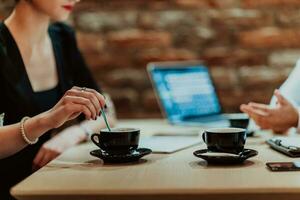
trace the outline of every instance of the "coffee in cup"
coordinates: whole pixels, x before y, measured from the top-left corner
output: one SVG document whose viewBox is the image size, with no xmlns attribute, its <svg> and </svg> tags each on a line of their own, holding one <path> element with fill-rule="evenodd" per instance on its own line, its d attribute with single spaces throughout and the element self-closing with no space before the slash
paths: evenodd
<svg viewBox="0 0 300 200">
<path fill-rule="evenodd" d="M 245 129 L 237 128 L 212 128 L 214 129 L 209 129 L 205 131 L 202 135 L 203 141 L 206 143 L 208 151 L 217 152 L 236 153 L 235 154 L 239 153 L 243 151 L 246 140 L 247 134 Z"/>
<path fill-rule="evenodd" d="M 114 128 L 109 131 L 108 129 L 104 129 L 100 131 L 100 134 L 96 133 L 92 134 L 91 138 L 92 142 L 96 145 L 102 150 L 110 154 L 126 154 L 131 152 L 137 149 L 138 147 L 139 142 L 140 130 L 139 129 L 131 128 Z"/>
</svg>

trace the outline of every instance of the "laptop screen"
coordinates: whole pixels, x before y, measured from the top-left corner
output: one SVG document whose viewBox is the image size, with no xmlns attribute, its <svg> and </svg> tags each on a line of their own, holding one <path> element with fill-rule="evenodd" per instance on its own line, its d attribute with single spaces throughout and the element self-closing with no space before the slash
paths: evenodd
<svg viewBox="0 0 300 200">
<path fill-rule="evenodd" d="M 180 121 L 187 118 L 199 117 L 209 115 L 217 114 L 221 112 L 221 107 L 219 103 L 217 95 L 214 88 L 208 69 L 204 66 L 200 65 L 198 66 L 174 67 L 157 67 L 153 66 L 150 69 L 151 76 L 162 105 L 169 120 L 173 122 Z"/>
</svg>

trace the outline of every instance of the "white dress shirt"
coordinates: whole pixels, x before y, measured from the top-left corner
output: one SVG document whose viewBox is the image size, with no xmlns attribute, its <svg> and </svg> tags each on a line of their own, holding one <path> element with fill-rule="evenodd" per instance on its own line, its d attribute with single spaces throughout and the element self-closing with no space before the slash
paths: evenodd
<svg viewBox="0 0 300 200">
<path fill-rule="evenodd" d="M 300 60 L 298 60 L 295 67 L 287 79 L 282 85 L 279 90 L 280 90 L 281 94 L 291 102 L 295 107 L 300 108 Z M 276 103 L 276 98 L 273 97 L 271 101 L 271 105 L 275 105 Z M 297 132 L 300 132 L 300 119 L 298 122 Z M 300 115 L 300 109 L 298 109 L 299 111 L 299 117 Z"/>
<path fill-rule="evenodd" d="M 279 89 L 282 95 L 292 103 L 295 107 L 299 108 L 299 117 L 300 115 L 300 60 L 298 60 L 296 65 L 295 67 L 287 79 L 281 86 Z M 276 104 L 276 97 L 273 96 L 271 100 L 271 106 L 275 106 Z M 256 129 L 255 127 L 255 123 L 252 121 L 251 121 L 249 126 L 251 130 Z M 300 119 L 298 122 L 298 126 L 297 131 L 298 132 L 300 133 Z"/>
</svg>

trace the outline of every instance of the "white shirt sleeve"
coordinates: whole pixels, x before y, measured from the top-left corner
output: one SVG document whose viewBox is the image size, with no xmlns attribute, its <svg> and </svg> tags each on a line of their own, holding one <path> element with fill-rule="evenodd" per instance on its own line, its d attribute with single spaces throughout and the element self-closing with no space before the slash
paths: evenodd
<svg viewBox="0 0 300 200">
<path fill-rule="evenodd" d="M 296 107 L 300 107 L 300 60 L 298 60 L 296 65 L 295 67 L 287 79 L 281 86 L 279 89 L 282 95 L 286 98 Z M 253 130 L 257 130 L 258 128 L 253 120 L 251 120 L 249 124 L 249 125 L 248 129 Z M 270 104 L 271 106 L 275 106 L 276 104 L 276 97 L 273 96 Z M 298 132 L 300 132 L 300 121 L 299 119 L 298 128 Z M 300 113 L 300 108 L 299 111 Z"/>
<path fill-rule="evenodd" d="M 294 69 L 291 73 L 287 79 L 282 85 L 279 89 L 282 95 L 290 101 L 295 107 L 299 107 L 300 105 L 300 61 L 299 59 Z M 271 102 L 271 105 L 275 105 L 276 103 L 276 99 L 273 95 Z"/>
</svg>

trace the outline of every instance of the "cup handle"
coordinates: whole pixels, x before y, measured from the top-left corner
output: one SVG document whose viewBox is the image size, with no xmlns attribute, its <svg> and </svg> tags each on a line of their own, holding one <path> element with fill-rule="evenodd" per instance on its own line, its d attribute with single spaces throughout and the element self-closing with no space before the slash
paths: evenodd
<svg viewBox="0 0 300 200">
<path fill-rule="evenodd" d="M 100 141 L 99 136 L 99 134 L 95 133 L 91 135 L 91 138 L 92 142 L 98 146 L 100 145 L 99 139 Z M 97 137 L 98 141 L 97 143 L 97 140 L 95 138 Z"/>
<path fill-rule="evenodd" d="M 206 132 L 204 131 L 202 135 L 202 138 L 205 143 L 206 143 L 205 136 Z"/>
</svg>

